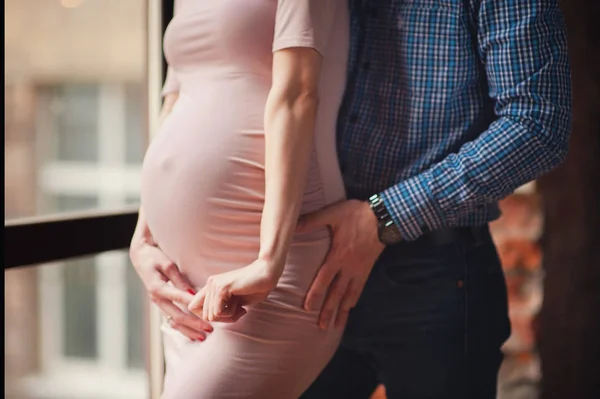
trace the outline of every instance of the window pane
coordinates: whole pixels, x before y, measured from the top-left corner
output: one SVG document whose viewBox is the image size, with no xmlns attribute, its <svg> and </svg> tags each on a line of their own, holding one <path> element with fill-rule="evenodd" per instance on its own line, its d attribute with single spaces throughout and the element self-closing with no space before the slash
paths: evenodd
<svg viewBox="0 0 600 399">
<path fill-rule="evenodd" d="M 98 163 L 98 150 L 99 100 L 100 94 L 98 85 L 90 84 L 64 84 L 39 89 L 41 101 L 37 112 L 47 113 L 48 120 L 55 123 L 51 126 L 47 126 L 42 122 L 38 128 L 38 134 L 48 137 L 55 137 L 57 151 L 54 155 L 56 160 L 63 161 L 78 161 L 92 163 Z M 43 131 L 46 127 L 50 131 Z"/>
<path fill-rule="evenodd" d="M 147 296 L 140 279 L 134 270 L 132 265 L 128 264 L 126 276 L 127 282 L 127 345 L 128 349 L 127 358 L 127 363 L 129 368 L 144 368 L 146 360 L 145 353 L 146 343 L 146 339 L 141 328 L 144 322 L 144 317 L 146 313 Z"/>
<path fill-rule="evenodd" d="M 139 205 L 140 203 L 140 197 L 138 196 L 130 196 L 126 198 L 126 204 L 129 205 Z"/>
<path fill-rule="evenodd" d="M 87 203 L 80 210 L 97 208 L 110 209 L 122 207 L 128 197 L 139 195 L 139 174 L 146 145 L 146 43 L 147 39 L 146 16 L 146 0 L 111 1 L 99 0 L 40 1 L 36 0 L 6 0 L 5 9 L 5 219 L 53 213 L 57 211 L 54 201 L 57 196 L 71 195 L 97 197 L 97 203 Z"/>
<path fill-rule="evenodd" d="M 143 100 L 143 93 L 138 86 L 128 86 L 126 92 L 126 151 L 126 162 L 134 165 L 142 163 L 147 143 L 148 136 L 146 133 L 145 114 Z"/>
<path fill-rule="evenodd" d="M 96 256 L 44 265 L 9 270 L 5 272 L 5 397 L 13 399 L 37 399 L 60 398 L 145 399 L 149 398 L 147 373 L 144 369 L 147 328 L 146 296 L 140 286 L 139 279 L 128 262 L 127 251 L 115 251 Z"/>
<path fill-rule="evenodd" d="M 94 259 L 72 261 L 63 266 L 63 303 L 65 320 L 63 338 L 63 354 L 67 357 L 97 359 L 97 321 L 98 317 L 97 310 L 96 270 Z"/>
<path fill-rule="evenodd" d="M 57 212 L 78 211 L 92 208 L 97 206 L 98 201 L 98 197 L 88 196 L 77 196 L 61 195 L 55 196 L 54 206 Z"/>
</svg>

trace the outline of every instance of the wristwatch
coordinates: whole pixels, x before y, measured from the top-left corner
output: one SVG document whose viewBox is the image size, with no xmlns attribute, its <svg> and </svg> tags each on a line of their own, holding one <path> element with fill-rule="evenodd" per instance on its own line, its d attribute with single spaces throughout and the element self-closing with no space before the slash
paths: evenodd
<svg viewBox="0 0 600 399">
<path fill-rule="evenodd" d="M 385 245 L 391 245 L 399 243 L 402 239 L 401 233 L 392 218 L 380 196 L 377 193 L 369 198 L 369 204 L 377 219 L 378 225 L 378 239 Z"/>
</svg>

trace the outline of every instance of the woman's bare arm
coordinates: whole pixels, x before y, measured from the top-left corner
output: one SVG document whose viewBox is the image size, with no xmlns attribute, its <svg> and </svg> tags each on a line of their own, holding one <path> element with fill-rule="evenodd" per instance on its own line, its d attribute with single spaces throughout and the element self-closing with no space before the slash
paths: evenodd
<svg viewBox="0 0 600 399">
<path fill-rule="evenodd" d="M 260 231 L 260 248 L 258 259 L 246 267 L 210 277 L 205 286 L 198 293 L 188 307 L 190 311 L 207 321 L 235 321 L 245 314 L 244 306 L 259 302 L 265 299 L 276 285 L 283 272 L 291 240 L 295 230 L 301 206 L 314 140 L 314 133 L 318 102 L 318 85 L 321 66 L 321 55 L 314 49 L 297 47 L 274 52 L 272 85 L 265 108 L 265 198 Z"/>
<path fill-rule="evenodd" d="M 274 53 L 272 86 L 267 100 L 264 119 L 266 148 L 265 153 L 265 201 L 261 223 L 259 259 L 265 261 L 269 268 L 269 272 L 278 277 L 282 272 L 299 214 L 311 155 L 313 148 L 315 124 L 318 102 L 318 87 L 322 58 L 314 48 L 285 48 Z"/>
<path fill-rule="evenodd" d="M 281 277 L 301 207 L 313 145 L 318 103 L 318 91 L 322 62 L 322 55 L 327 46 L 330 29 L 342 0 L 278 0 L 273 45 L 272 84 L 265 108 L 264 122 L 265 128 L 265 198 L 260 229 L 260 246 L 258 258 L 248 266 L 209 277 L 205 286 L 198 292 L 188 309 L 208 321 L 220 321 L 224 316 L 235 320 L 245 314 L 244 306 L 258 303 L 267 298 Z"/>
</svg>

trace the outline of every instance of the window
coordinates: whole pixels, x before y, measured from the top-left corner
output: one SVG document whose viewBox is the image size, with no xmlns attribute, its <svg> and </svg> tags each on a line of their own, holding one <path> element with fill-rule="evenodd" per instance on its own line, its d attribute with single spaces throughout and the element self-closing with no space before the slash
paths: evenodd
<svg viewBox="0 0 600 399">
<path fill-rule="evenodd" d="M 136 91 L 123 84 L 82 84 L 70 83 L 40 88 L 37 112 L 37 142 L 43 148 L 39 151 L 37 184 L 39 213 L 46 214 L 78 210 L 119 208 L 127 203 L 126 198 L 136 197 L 139 192 L 141 163 L 146 143 L 141 137 L 145 125 L 143 116 L 140 110 L 143 106 L 143 96 L 127 94 Z M 55 195 L 94 196 L 99 200 L 74 208 L 56 208 L 48 198 Z"/>
<path fill-rule="evenodd" d="M 95 360 L 98 356 L 98 319 L 97 315 L 98 303 L 97 274 L 94 260 L 75 260 L 64 265 L 58 279 L 63 285 L 60 293 L 62 300 L 62 311 L 64 319 L 63 331 L 61 335 L 62 341 L 62 356 L 69 358 Z M 44 331 L 53 326 L 42 326 Z M 42 311 L 47 312 L 43 305 Z"/>
<path fill-rule="evenodd" d="M 145 368 L 146 327 L 148 323 L 148 313 L 145 307 L 145 294 L 140 287 L 139 279 L 128 262 L 126 251 L 113 251 L 90 257 L 44 265 L 32 268 L 10 270 L 4 274 L 13 287 L 12 296 L 16 295 L 14 286 L 39 288 L 22 292 L 35 292 L 37 300 L 24 307 L 38 316 L 33 320 L 20 320 L 26 316 L 10 309 L 11 304 L 7 304 L 7 328 L 20 328 L 22 334 L 11 339 L 15 347 L 21 348 L 6 354 L 5 362 L 16 365 L 22 362 L 30 362 L 29 370 L 19 370 L 16 376 L 6 379 L 19 394 L 16 398 L 38 399 L 74 398 L 139 399 L 148 399 L 148 378 Z M 38 327 L 26 331 L 26 325 Z M 37 351 L 23 349 L 37 346 Z M 32 357 L 26 355 L 39 356 L 39 363 Z M 32 334 L 36 329 L 41 334 Z"/>
<path fill-rule="evenodd" d="M 147 9 L 150 0 L 132 0 L 125 2 L 109 2 L 102 0 L 52 0 L 41 2 L 34 0 L 10 0 L 5 2 L 6 23 L 5 70 L 5 116 L 6 136 L 5 145 L 6 215 L 9 220 L 25 216 L 46 215 L 57 211 L 48 196 L 67 194 L 75 196 L 88 195 L 94 190 L 99 198 L 97 203 L 88 203 L 89 209 L 117 209 L 125 203 L 123 195 L 138 196 L 141 164 L 147 143 L 148 122 L 147 73 Z"/>
<path fill-rule="evenodd" d="M 125 158 L 127 163 L 133 165 L 141 165 L 144 155 L 144 150 L 147 146 L 148 136 L 146 133 L 147 127 L 144 106 L 144 93 L 141 89 L 133 84 L 125 88 L 125 129 L 126 133 L 125 136 L 126 140 L 125 145 Z"/>
<path fill-rule="evenodd" d="M 49 115 L 41 121 L 51 123 L 40 123 L 37 132 L 41 140 L 55 141 L 56 153 L 55 158 L 60 160 L 91 163 L 98 162 L 98 134 L 101 127 L 99 103 L 100 97 L 99 86 L 94 84 L 64 84 L 40 89 L 41 102 L 45 109 L 37 109 Z"/>
<path fill-rule="evenodd" d="M 148 354 L 148 302 L 140 281 L 129 263 L 125 249 L 135 215 L 134 206 L 139 203 L 140 170 L 152 123 L 148 108 L 156 114 L 160 81 L 160 4 L 159 0 L 131 0 L 124 2 L 110 2 L 103 0 L 10 0 L 5 2 L 5 213 L 6 260 L 8 265 L 24 265 L 32 254 L 39 266 L 5 270 L 6 352 L 5 362 L 6 396 L 16 399 L 57 398 L 148 398 L 150 386 L 146 369 Z M 61 219 L 48 219 L 50 214 L 69 214 Z M 60 247 L 61 258 L 52 254 L 55 247 Z M 156 82 L 147 87 L 150 73 Z M 71 212 L 87 212 L 86 215 L 71 216 Z M 79 226 L 82 230 L 74 232 L 70 226 Z M 111 225 L 111 233 L 101 230 Z M 102 213 L 106 210 L 115 210 L 114 214 Z M 36 216 L 36 220 L 22 219 Z"/>
<path fill-rule="evenodd" d="M 146 343 L 143 326 L 148 324 L 147 317 L 143 317 L 148 314 L 146 307 L 147 305 L 146 292 L 138 276 L 131 265 L 127 262 L 125 282 L 127 288 L 126 293 L 126 324 L 125 328 L 127 333 L 127 367 L 130 369 L 143 369 L 146 364 L 145 351 Z"/>
</svg>

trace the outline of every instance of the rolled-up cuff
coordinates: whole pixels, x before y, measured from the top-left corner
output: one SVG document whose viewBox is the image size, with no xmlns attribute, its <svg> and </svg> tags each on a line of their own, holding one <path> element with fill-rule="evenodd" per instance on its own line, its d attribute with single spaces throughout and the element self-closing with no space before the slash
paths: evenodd
<svg viewBox="0 0 600 399">
<path fill-rule="evenodd" d="M 380 196 L 403 237 L 407 241 L 411 241 L 430 231 L 437 230 L 445 227 L 446 219 L 442 210 L 434 196 L 430 187 L 431 177 L 425 172 L 389 188 L 381 193 Z"/>
</svg>

